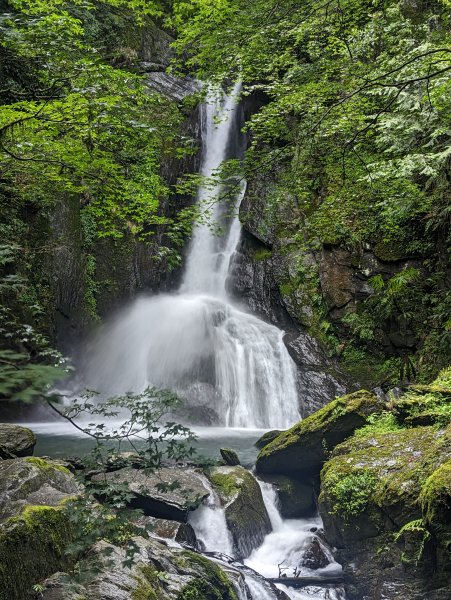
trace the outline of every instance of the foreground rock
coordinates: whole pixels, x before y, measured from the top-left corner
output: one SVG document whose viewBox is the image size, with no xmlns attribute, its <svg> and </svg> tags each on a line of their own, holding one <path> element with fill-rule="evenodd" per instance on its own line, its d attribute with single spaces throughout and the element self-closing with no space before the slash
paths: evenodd
<svg viewBox="0 0 451 600">
<path fill-rule="evenodd" d="M 262 495 L 259 485 L 251 473 L 241 466 L 233 467 L 216 467 L 209 470 L 208 477 L 218 494 L 224 506 L 227 525 L 232 536 L 234 548 L 234 555 L 240 561 L 250 555 L 253 549 L 261 545 L 266 534 L 271 531 L 270 520 L 264 504 Z"/>
<path fill-rule="evenodd" d="M 162 468 L 155 472 L 135 469 L 130 467 L 106 473 L 97 474 L 92 479 L 98 483 L 126 485 L 132 496 L 128 503 L 130 507 L 141 509 L 145 515 L 166 519 L 186 522 L 190 511 L 196 509 L 209 494 L 208 490 L 201 475 L 193 469 L 183 468 Z"/>
<path fill-rule="evenodd" d="M 362 390 L 334 400 L 287 431 L 283 432 L 261 450 L 257 459 L 256 468 L 259 473 L 298 474 L 319 474 L 322 466 L 332 449 L 351 435 L 358 428 L 364 425 L 371 414 L 382 411 L 385 404 L 372 393 Z"/>
<path fill-rule="evenodd" d="M 63 501 L 78 494 L 79 488 L 73 476 L 68 469 L 52 461 L 34 457 L 20 458 L 0 461 L 0 523 L 11 517 L 19 515 L 26 506 L 34 506 L 57 507 Z"/>
<path fill-rule="evenodd" d="M 353 437 L 337 447 L 321 473 L 320 509 L 328 541 L 338 548 L 338 559 L 343 565 L 348 600 L 371 600 L 375 598 L 413 600 L 444 600 L 451 597 L 451 559 L 449 553 L 451 538 L 451 426 L 447 428 L 420 427 Z"/>
<path fill-rule="evenodd" d="M 79 572 L 84 574 L 83 583 L 77 583 L 68 573 L 57 573 L 45 581 L 42 597 L 46 600 L 80 600 L 84 598 L 91 600 L 205 600 L 209 599 L 238 600 L 233 581 L 240 578 L 240 574 L 235 570 L 228 575 L 219 565 L 199 554 L 181 549 L 167 547 L 156 540 L 135 537 L 129 545 L 121 548 L 104 542 L 97 543 L 88 557 L 79 564 Z"/>
<path fill-rule="evenodd" d="M 72 538 L 72 529 L 66 514 L 62 513 L 62 503 L 79 493 L 79 488 L 70 472 L 65 468 L 51 461 L 31 457 L 0 461 L 0 597 L 6 600 L 23 600 L 33 597 L 32 585 L 55 571 L 70 566 L 70 560 L 65 552 L 65 548 Z"/>
<path fill-rule="evenodd" d="M 35 434 L 28 428 L 12 424 L 0 423 L 0 458 L 5 459 L 17 457 L 31 456 L 33 453 L 35 444 L 37 440 Z"/>
</svg>

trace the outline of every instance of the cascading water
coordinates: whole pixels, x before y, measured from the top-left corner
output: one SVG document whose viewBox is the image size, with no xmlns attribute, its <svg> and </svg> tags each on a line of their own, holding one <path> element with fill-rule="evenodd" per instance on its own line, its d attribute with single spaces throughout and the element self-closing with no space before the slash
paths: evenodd
<svg viewBox="0 0 451 600">
<path fill-rule="evenodd" d="M 227 209 L 220 197 L 224 188 L 219 185 L 211 189 L 207 186 L 199 190 L 198 201 L 202 207 L 211 204 L 211 222 L 197 225 L 190 247 L 184 279 L 178 293 L 138 299 L 112 322 L 93 344 L 83 371 L 84 386 L 109 394 L 118 394 L 130 391 L 139 392 L 150 386 L 174 389 L 187 403 L 187 421 L 192 424 L 255 428 L 286 428 L 299 419 L 296 370 L 283 342 L 283 332 L 238 308 L 226 294 L 226 281 L 231 257 L 239 240 L 240 228 L 237 211 L 244 189 L 244 184 L 235 198 L 234 217 L 227 216 Z M 240 134 L 237 125 L 239 84 L 236 84 L 230 95 L 219 101 L 207 103 L 203 120 L 203 156 L 202 175 L 208 179 L 219 169 L 224 160 L 232 157 L 228 149 L 233 147 L 232 133 Z M 219 226 L 224 230 L 223 235 L 218 235 L 214 229 Z"/>
</svg>

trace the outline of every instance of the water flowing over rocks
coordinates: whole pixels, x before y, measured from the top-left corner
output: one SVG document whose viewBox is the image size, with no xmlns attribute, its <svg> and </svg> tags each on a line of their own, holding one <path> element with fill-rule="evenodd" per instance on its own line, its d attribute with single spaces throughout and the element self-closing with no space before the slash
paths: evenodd
<svg viewBox="0 0 451 600">
<path fill-rule="evenodd" d="M 246 558 L 251 553 L 253 549 L 261 545 L 266 534 L 270 532 L 271 528 L 270 520 L 265 506 L 259 486 L 253 475 L 241 466 L 232 467 L 216 467 L 209 470 L 208 477 L 219 496 L 224 506 L 226 523 L 231 535 L 233 544 L 233 555 L 239 560 Z"/>
</svg>

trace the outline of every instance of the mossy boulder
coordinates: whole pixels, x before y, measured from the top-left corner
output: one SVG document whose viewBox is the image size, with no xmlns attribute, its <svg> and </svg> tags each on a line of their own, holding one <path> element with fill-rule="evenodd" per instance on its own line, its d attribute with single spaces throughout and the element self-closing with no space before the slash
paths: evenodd
<svg viewBox="0 0 451 600">
<path fill-rule="evenodd" d="M 282 433 L 281 430 L 272 430 L 267 432 L 266 432 L 256 441 L 254 445 L 258 448 L 260 449 L 264 447 L 274 440 L 278 435 Z"/>
<path fill-rule="evenodd" d="M 332 449 L 351 435 L 358 428 L 365 424 L 369 416 L 384 409 L 384 403 L 373 394 L 364 390 L 356 392 L 336 399 L 324 407 L 279 435 L 261 450 L 257 459 L 256 468 L 259 473 L 273 473 L 293 475 L 308 474 L 312 475 L 319 474 L 322 466 Z"/>
<path fill-rule="evenodd" d="M 388 600 L 401 597 L 397 593 L 403 589 L 402 599 L 446 599 L 451 572 L 451 561 L 437 547 L 437 537 L 442 534 L 444 541 L 449 534 L 449 524 L 443 531 L 442 513 L 449 500 L 449 475 L 447 466 L 451 457 L 451 428 L 418 427 L 383 433 L 372 433 L 369 427 L 367 436 L 355 435 L 336 447 L 321 473 L 321 493 L 319 497 L 319 506 L 328 541 L 339 549 L 338 558 L 344 567 L 346 587 L 349 600 L 373 599 L 372 592 L 378 586 L 382 596 Z"/>
<path fill-rule="evenodd" d="M 0 600 L 23 600 L 33 597 L 32 585 L 57 570 L 68 567 L 71 562 L 64 550 L 72 537 L 72 529 L 67 517 L 62 511 L 62 504 L 69 498 L 76 496 L 79 492 L 79 488 L 72 474 L 65 468 L 53 462 L 33 457 L 28 457 L 0 461 Z"/>
<path fill-rule="evenodd" d="M 259 484 L 249 471 L 239 465 L 234 467 L 215 467 L 210 469 L 207 476 L 218 494 L 225 508 L 226 522 L 232 537 L 235 557 L 241 560 L 250 555 L 253 549 L 261 545 L 266 534 L 271 531 L 270 520 L 263 499 Z"/>
<path fill-rule="evenodd" d="M 444 426 L 451 423 L 451 368 L 443 370 L 432 384 L 428 385 L 413 385 L 408 388 L 405 394 L 394 403 L 394 411 L 399 422 L 411 427 L 430 425 L 437 424 Z"/>
<path fill-rule="evenodd" d="M 419 498 L 425 524 L 430 529 L 445 551 L 451 551 L 451 460 L 449 460 L 433 472 L 426 480 L 423 485 Z"/>
<path fill-rule="evenodd" d="M 220 451 L 221 456 L 225 464 L 229 466 L 236 466 L 240 465 L 240 460 L 236 451 L 230 448 L 221 448 Z"/>
<path fill-rule="evenodd" d="M 44 582 L 44 590 L 42 596 L 44 600 L 131 600 L 238 600 L 232 581 L 220 565 L 199 554 L 177 548 L 170 548 L 156 540 L 135 537 L 130 543 L 120 547 L 101 541 L 94 546 L 89 555 L 81 560 L 78 566 L 78 571 L 83 574 L 82 583 L 77 583 L 72 576 L 66 573 L 57 573 Z"/>
<path fill-rule="evenodd" d="M 17 457 L 32 456 L 37 439 L 33 431 L 28 428 L 17 425 L 4 423 L 0 423 L 0 458 L 5 459 Z"/>
<path fill-rule="evenodd" d="M 70 566 L 71 560 L 65 552 L 67 546 L 72 538 L 72 529 L 67 517 L 59 507 L 45 506 L 41 505 L 35 506 L 30 505 L 25 507 L 19 515 L 8 519 L 0 525 L 0 600 L 23 600 L 30 599 L 35 597 L 32 586 L 54 572 Z"/>
<path fill-rule="evenodd" d="M 92 479 L 99 484 L 112 485 L 110 484 L 126 485 L 131 493 L 128 503 L 130 507 L 143 510 L 145 515 L 166 519 L 186 522 L 190 511 L 195 510 L 209 494 L 203 476 L 195 470 L 186 468 L 164 467 L 152 473 L 147 470 L 141 470 L 130 467 L 106 473 L 97 474 Z"/>
<path fill-rule="evenodd" d="M 79 488 L 73 476 L 68 469 L 52 461 L 34 457 L 26 457 L 0 461 L 0 522 L 20 514 L 23 508 L 29 505 L 38 506 L 59 506 L 61 502 L 79 493 Z"/>
</svg>

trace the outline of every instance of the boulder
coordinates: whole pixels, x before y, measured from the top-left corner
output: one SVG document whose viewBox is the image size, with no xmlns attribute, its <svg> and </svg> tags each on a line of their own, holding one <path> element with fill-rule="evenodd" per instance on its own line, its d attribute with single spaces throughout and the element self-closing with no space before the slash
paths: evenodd
<svg viewBox="0 0 451 600">
<path fill-rule="evenodd" d="M 191 468 L 165 467 L 153 472 L 146 469 L 140 470 L 129 467 L 112 472 L 96 474 L 91 478 L 98 483 L 126 485 L 131 495 L 128 505 L 132 508 L 141 509 L 145 515 L 166 519 L 186 522 L 190 511 L 196 509 L 209 494 L 202 475 Z"/>
<path fill-rule="evenodd" d="M 303 481 L 283 475 L 262 475 L 261 479 L 270 483 L 275 486 L 278 498 L 280 513 L 282 517 L 286 519 L 299 518 L 311 516 L 316 512 L 316 504 L 314 492 L 314 483 L 308 479 Z"/>
<path fill-rule="evenodd" d="M 449 507 L 451 444 L 451 425 L 446 428 L 420 427 L 384 433 L 370 432 L 364 436 L 354 436 L 336 447 L 321 473 L 321 493 L 319 499 L 319 507 L 328 541 L 338 548 L 338 559 L 343 565 L 348 600 L 371 600 L 375 589 L 379 589 L 379 597 L 394 600 L 402 596 L 403 600 L 440 600 L 449 597 L 451 568 L 449 549 L 451 534 Z"/>
<path fill-rule="evenodd" d="M 38 458 L 29 457 L 0 461 L 0 598 L 7 600 L 23 600 L 33 597 L 32 585 L 59 569 L 71 567 L 71 560 L 65 552 L 66 547 L 72 538 L 72 526 L 62 508 L 63 502 L 79 493 L 79 488 L 72 475 L 66 468 L 58 464 Z"/>
<path fill-rule="evenodd" d="M 25 507 L 30 505 L 36 506 L 57 507 L 63 501 L 78 494 L 79 488 L 73 476 L 68 469 L 55 462 L 35 457 L 26 457 L 0 461 L 0 522 L 20 514 Z"/>
<path fill-rule="evenodd" d="M 166 519 L 161 519 L 147 516 L 143 516 L 134 522 L 135 526 L 144 528 L 151 537 L 156 537 L 175 541 L 182 544 L 197 548 L 197 541 L 195 533 L 192 527 L 189 523 L 185 523 Z"/>
<path fill-rule="evenodd" d="M 251 554 L 252 550 L 261 545 L 266 534 L 271 531 L 270 521 L 258 483 L 249 471 L 240 466 L 226 467 L 221 467 L 210 468 L 207 476 L 218 494 L 225 509 L 225 514 L 227 525 L 232 537 L 234 549 L 234 555 L 238 560 L 242 560 Z"/>
<path fill-rule="evenodd" d="M 0 458 L 5 459 L 17 457 L 31 456 L 33 453 L 35 444 L 37 440 L 35 434 L 28 428 L 17 425 L 4 423 L 0 423 Z"/>
<path fill-rule="evenodd" d="M 347 438 L 358 428 L 364 425 L 371 414 L 382 411 L 385 404 L 373 394 L 365 390 L 361 390 L 334 400 L 315 413 L 307 417 L 287 431 L 283 432 L 261 450 L 257 459 L 256 468 L 258 473 L 273 473 L 305 476 L 306 474 L 317 475 L 332 449 Z"/>
<path fill-rule="evenodd" d="M 313 536 L 307 543 L 301 558 L 300 566 L 305 567 L 309 569 L 315 570 L 323 568 L 327 566 L 330 562 L 318 539 Z"/>
<path fill-rule="evenodd" d="M 234 450 L 230 448 L 221 448 L 220 451 L 221 456 L 226 465 L 231 466 L 237 466 L 241 464 L 238 455 L 235 450 Z"/>
<path fill-rule="evenodd" d="M 272 430 L 267 432 L 266 432 L 256 441 L 254 445 L 258 448 L 260 449 L 264 447 L 274 440 L 280 433 L 283 433 L 279 430 Z"/>
<path fill-rule="evenodd" d="M 42 596 L 43 600 L 80 600 L 84 598 L 91 600 L 170 600 L 206 599 L 238 600 L 232 581 L 226 572 L 220 565 L 197 553 L 175 548 L 170 548 L 156 540 L 135 537 L 128 545 L 120 548 L 102 541 L 96 544 L 89 555 L 80 562 L 80 570 L 83 574 L 82 583 L 77 583 L 72 576 L 66 573 L 57 573 L 45 581 Z"/>
</svg>

